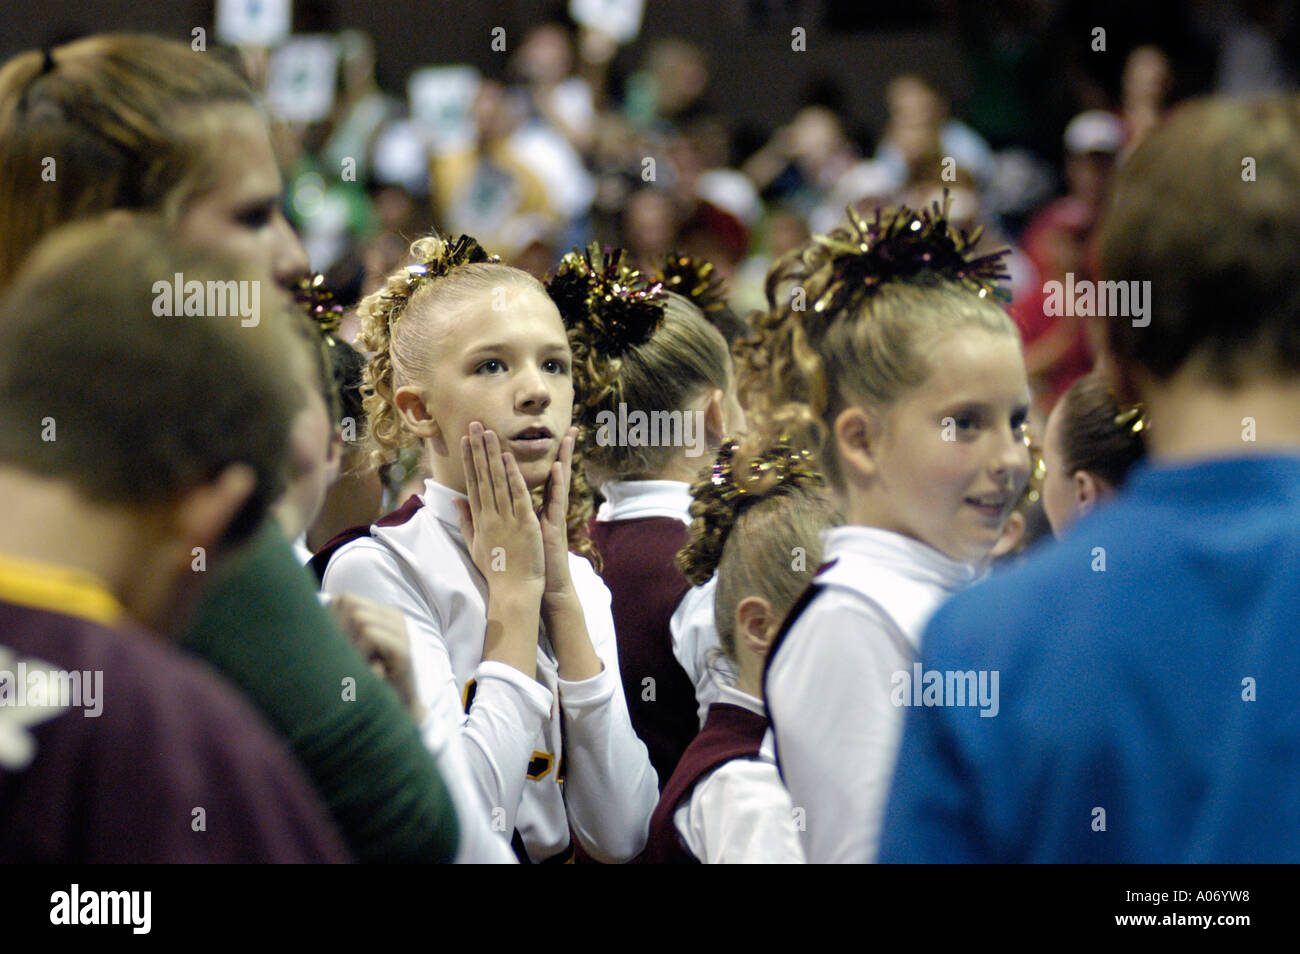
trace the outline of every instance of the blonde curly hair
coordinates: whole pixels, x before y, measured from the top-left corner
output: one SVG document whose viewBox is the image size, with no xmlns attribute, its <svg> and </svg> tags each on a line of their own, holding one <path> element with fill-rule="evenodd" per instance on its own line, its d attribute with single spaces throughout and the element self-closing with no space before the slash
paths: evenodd
<svg viewBox="0 0 1300 954">
<path fill-rule="evenodd" d="M 447 323 L 439 321 L 439 316 L 463 309 L 469 301 L 482 300 L 503 286 L 530 288 L 545 296 L 546 290 L 537 279 L 522 270 L 501 264 L 466 235 L 453 240 L 434 234 L 418 239 L 409 250 L 417 265 L 397 269 L 389 275 L 380 289 L 365 298 L 358 307 L 361 328 L 356 344 L 372 354 L 363 372 L 362 397 L 367 423 L 366 440 L 371 466 L 377 468 L 394 461 L 405 448 L 419 446 L 419 440 L 404 424 L 396 406 L 395 391 L 411 382 L 427 380 L 438 371 L 433 364 L 436 344 L 448 331 Z M 589 559 L 599 569 L 598 557 L 586 530 L 592 514 L 592 494 L 582 474 L 582 462 L 575 448 L 566 522 L 571 551 Z M 544 487 L 533 489 L 534 507 L 540 507 Z"/>
</svg>

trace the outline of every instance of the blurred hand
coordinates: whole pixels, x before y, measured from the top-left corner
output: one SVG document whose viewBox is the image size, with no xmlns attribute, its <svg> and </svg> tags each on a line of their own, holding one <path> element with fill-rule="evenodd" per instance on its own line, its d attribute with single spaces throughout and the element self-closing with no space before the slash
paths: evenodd
<svg viewBox="0 0 1300 954">
<path fill-rule="evenodd" d="M 330 611 L 374 672 L 393 686 L 418 725 L 424 718 L 415 692 L 409 638 L 404 615 L 401 611 L 356 594 L 342 594 L 333 597 L 329 605 Z"/>
</svg>

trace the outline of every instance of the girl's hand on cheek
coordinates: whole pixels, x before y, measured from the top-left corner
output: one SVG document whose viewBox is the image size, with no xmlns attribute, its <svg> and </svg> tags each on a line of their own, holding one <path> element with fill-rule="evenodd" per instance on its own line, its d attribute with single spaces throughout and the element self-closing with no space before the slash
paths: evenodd
<svg viewBox="0 0 1300 954">
<path fill-rule="evenodd" d="M 572 474 L 572 459 L 577 433 L 577 427 L 571 427 L 562 440 L 556 461 L 552 465 L 545 492 L 541 521 L 541 529 L 545 553 L 546 572 L 545 596 L 550 597 L 568 593 L 572 588 L 568 559 L 569 553 L 567 531 L 568 500 Z"/>
<path fill-rule="evenodd" d="M 474 563 L 487 581 L 490 592 L 500 593 L 512 588 L 541 595 L 548 577 L 542 530 L 532 507 L 531 496 L 513 455 L 502 453 L 498 436 L 475 421 L 461 443 L 468 501 L 455 500 L 459 521 Z"/>
</svg>

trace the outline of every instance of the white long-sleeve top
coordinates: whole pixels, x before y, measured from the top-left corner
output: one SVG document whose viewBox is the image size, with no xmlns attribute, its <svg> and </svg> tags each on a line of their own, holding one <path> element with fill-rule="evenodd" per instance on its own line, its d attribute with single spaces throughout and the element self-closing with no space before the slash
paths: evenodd
<svg viewBox="0 0 1300 954">
<path fill-rule="evenodd" d="M 734 759 L 719 766 L 698 781 L 689 796 L 674 812 L 674 824 L 691 854 L 704 863 L 715 864 L 799 864 L 805 861 L 794 819 L 790 795 L 780 780 L 769 734 L 755 759 Z M 762 700 L 728 685 L 720 685 L 718 701 L 739 706 L 766 718 Z"/>
<path fill-rule="evenodd" d="M 719 699 L 720 680 L 732 675 L 719 648 L 720 644 L 714 619 L 714 597 L 717 582 L 715 576 L 701 586 L 693 587 L 685 593 L 671 617 L 669 626 L 674 656 L 692 682 L 695 692 L 699 722 L 702 728 L 710 705 Z M 692 522 L 689 510 L 693 500 L 689 484 L 680 481 L 662 480 L 620 481 L 605 482 L 600 488 L 604 501 L 598 509 L 595 519 L 599 522 L 657 517 L 666 517 L 680 520 L 689 528 Z"/>
<path fill-rule="evenodd" d="M 441 684 L 444 688 L 445 703 L 427 711 L 420 729 L 424 744 L 434 757 L 439 772 L 453 801 L 459 823 L 457 852 L 454 860 L 455 864 L 515 864 L 517 860 L 509 840 L 512 832 L 504 830 L 504 812 L 494 816 L 491 806 L 483 802 L 481 788 L 475 784 L 462 732 L 465 715 L 454 692 L 454 678 L 426 680 L 429 685 Z M 437 654 L 428 654 L 427 659 L 446 664 L 447 657 Z"/>
<path fill-rule="evenodd" d="M 404 524 L 372 527 L 373 536 L 352 541 L 334 554 L 324 575 L 323 588 L 328 593 L 356 592 L 401 610 L 407 615 L 417 695 L 436 725 L 460 724 L 463 758 L 479 804 L 488 810 L 490 827 L 508 837 L 517 829 L 531 860 L 542 861 L 564 852 L 572 836 L 599 862 L 631 860 L 644 847 L 649 819 L 657 800 L 657 781 L 645 747 L 632 730 L 620 679 L 608 590 L 587 561 L 570 553 L 570 571 L 603 672 L 583 681 L 562 680 L 544 628 L 539 639 L 536 681 L 500 662 L 482 660 L 486 622 L 487 583 L 471 560 L 452 500 L 463 496 L 429 479 L 421 496 L 423 504 Z"/>
<path fill-rule="evenodd" d="M 903 711 L 891 701 L 895 672 L 910 672 L 925 622 L 951 594 L 977 577 L 977 570 L 909 537 L 872 527 L 842 526 L 823 533 L 825 567 L 813 580 L 823 587 L 790 627 L 771 660 L 764 685 L 781 772 L 796 811 L 804 809 L 803 846 L 809 863 L 864 863 L 876 860 L 881 822 L 901 735 Z"/>
</svg>

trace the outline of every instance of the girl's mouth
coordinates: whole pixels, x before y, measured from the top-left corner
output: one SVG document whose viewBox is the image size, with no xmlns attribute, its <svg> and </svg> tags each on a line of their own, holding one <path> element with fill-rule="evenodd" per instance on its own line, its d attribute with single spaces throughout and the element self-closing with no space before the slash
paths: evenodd
<svg viewBox="0 0 1300 954">
<path fill-rule="evenodd" d="M 980 496 L 965 498 L 965 502 L 973 507 L 983 516 L 991 521 L 1004 519 L 1011 499 L 1007 496 Z"/>
<path fill-rule="evenodd" d="M 523 430 L 511 438 L 509 443 L 523 456 L 533 457 L 542 455 L 549 451 L 554 439 L 552 432 L 547 427 L 535 426 Z"/>
</svg>

